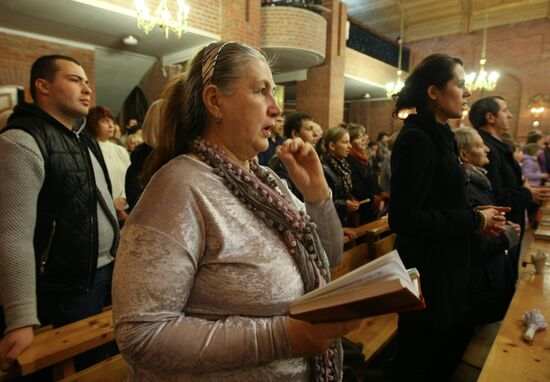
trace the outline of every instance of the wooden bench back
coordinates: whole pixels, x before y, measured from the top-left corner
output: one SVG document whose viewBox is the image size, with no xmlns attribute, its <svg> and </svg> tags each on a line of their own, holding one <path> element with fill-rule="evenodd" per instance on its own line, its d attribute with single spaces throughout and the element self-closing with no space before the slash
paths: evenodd
<svg viewBox="0 0 550 382">
<path fill-rule="evenodd" d="M 331 275 L 333 280 L 355 269 L 364 264 L 368 261 L 368 246 L 366 243 L 362 243 L 348 250 L 344 251 L 340 265 L 336 267 L 331 270 Z"/>
<path fill-rule="evenodd" d="M 63 369 L 61 376 L 71 373 L 70 363 L 72 363 L 72 357 L 104 344 L 114 341 L 114 333 L 112 315 L 111 309 L 97 315 L 54 329 L 42 331 L 36 334 L 31 346 L 22 353 L 17 359 L 18 366 L 22 375 L 27 375 L 50 366 L 54 366 L 54 374 L 57 374 L 55 368 L 57 365 Z"/>
<path fill-rule="evenodd" d="M 373 243 L 373 247 L 374 251 L 371 255 L 374 259 L 382 256 L 387 253 L 392 251 L 395 247 L 395 243 L 397 236 L 396 234 L 391 234 Z"/>
<path fill-rule="evenodd" d="M 100 381 L 117 382 L 123 382 L 125 379 L 128 373 L 129 366 L 120 354 L 112 357 L 77 373 L 60 380 L 60 382 L 96 382 Z"/>
</svg>

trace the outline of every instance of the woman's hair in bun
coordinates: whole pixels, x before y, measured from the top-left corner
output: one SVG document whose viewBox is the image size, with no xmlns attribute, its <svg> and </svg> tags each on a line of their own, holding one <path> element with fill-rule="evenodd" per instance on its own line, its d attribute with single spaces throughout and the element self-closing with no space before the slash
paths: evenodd
<svg viewBox="0 0 550 382">
<path fill-rule="evenodd" d="M 447 82 L 453 78 L 456 65 L 463 65 L 462 60 L 445 54 L 432 54 L 426 58 L 414 68 L 413 72 L 405 79 L 405 84 L 401 91 L 391 97 L 395 100 L 395 108 L 393 114 L 395 118 L 400 110 L 407 109 L 411 109 L 416 108 L 418 113 L 428 112 L 429 108 L 429 101 L 427 91 L 428 87 L 433 85 L 440 89 L 444 88 Z"/>
</svg>

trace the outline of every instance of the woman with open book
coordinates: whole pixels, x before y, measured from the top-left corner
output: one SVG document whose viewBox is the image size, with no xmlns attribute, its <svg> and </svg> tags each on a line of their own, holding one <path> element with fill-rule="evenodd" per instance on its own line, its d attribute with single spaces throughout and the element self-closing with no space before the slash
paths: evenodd
<svg viewBox="0 0 550 382">
<path fill-rule="evenodd" d="M 416 113 L 408 116 L 394 146 L 391 162 L 392 171 L 389 214 L 390 229 L 397 234 L 396 247 L 406 267 L 415 267 L 420 271 L 422 288 L 427 308 L 423 310 L 403 313 L 399 316 L 395 372 L 397 381 L 444 381 L 449 379 L 460 360 L 470 337 L 472 326 L 466 318 L 467 289 L 470 266 L 470 240 L 473 234 L 495 236 L 504 230 L 505 219 L 500 208 L 471 209 L 466 196 L 466 178 L 459 161 L 454 136 L 447 122 L 448 118 L 461 118 L 464 103 L 471 94 L 465 85 L 464 72 L 461 60 L 444 54 L 434 54 L 426 58 L 418 65 L 407 79 L 404 87 L 394 98 L 396 102 L 394 117 L 400 110 L 416 108 Z"/>
<path fill-rule="evenodd" d="M 312 324 L 287 317 L 288 306 L 295 299 L 329 281 L 329 261 L 337 265 L 342 252 L 341 229 L 319 159 L 313 147 L 298 138 L 285 141 L 277 151 L 294 183 L 304 197 L 305 205 L 293 196 L 284 182 L 271 170 L 258 165 L 255 156 L 267 147 L 271 128 L 281 111 L 273 95 L 275 86 L 268 61 L 262 53 L 243 44 L 217 42 L 205 47 L 192 59 L 185 74 L 177 79 L 167 90 L 159 139 L 146 164 L 144 175 L 149 181 L 122 232 L 113 279 L 113 309 L 116 338 L 121 352 L 132 368 L 130 380 L 203 381 L 341 381 L 341 350 L 337 338 L 355 327 L 357 322 Z"/>
</svg>

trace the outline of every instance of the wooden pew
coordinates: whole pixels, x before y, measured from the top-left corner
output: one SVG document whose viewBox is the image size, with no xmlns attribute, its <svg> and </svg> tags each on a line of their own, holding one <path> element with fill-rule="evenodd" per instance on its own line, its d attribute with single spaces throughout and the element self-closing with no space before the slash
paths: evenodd
<svg viewBox="0 0 550 382">
<path fill-rule="evenodd" d="M 59 380 L 75 372 L 74 368 L 73 357 L 86 351 L 104 344 L 114 341 L 114 333 L 111 309 L 97 315 L 57 328 L 37 333 L 31 346 L 27 349 L 16 359 L 21 375 L 25 376 L 52 365 L 55 380 Z"/>
<path fill-rule="evenodd" d="M 349 333 L 345 337 L 354 342 L 360 342 L 363 346 L 363 354 L 367 363 L 397 334 L 397 326 L 398 316 L 396 312 L 388 314 L 366 318 L 362 321 L 360 327 Z"/>
<path fill-rule="evenodd" d="M 395 247 L 395 243 L 397 236 L 396 234 L 391 234 L 373 243 L 373 251 L 371 255 L 370 255 L 373 259 L 382 256 L 387 253 L 392 251 Z"/>
<path fill-rule="evenodd" d="M 389 225 L 388 220 L 384 218 L 385 219 L 379 219 L 374 221 L 355 228 L 355 230 L 358 236 L 365 236 L 368 238 L 373 238 L 375 241 L 379 239 L 381 235 L 389 231 Z"/>
<path fill-rule="evenodd" d="M 333 280 L 355 269 L 364 264 L 368 261 L 368 246 L 366 243 L 362 243 L 349 249 L 349 250 L 344 251 L 340 265 L 339 265 L 331 270 L 331 276 Z"/>
<path fill-rule="evenodd" d="M 344 336 L 354 342 L 360 342 L 363 346 L 363 351 L 364 358 L 367 363 L 394 337 L 397 332 L 397 325 L 398 315 L 394 313 L 366 318 L 361 323 L 360 327 Z M 369 254 L 368 243 L 361 243 L 345 251 L 340 266 L 332 269 L 331 274 L 333 280 L 353 270 L 376 257 L 379 257 L 391 251 L 394 246 L 396 235 L 392 234 L 373 243 L 375 250 L 375 255 Z M 380 225 L 377 225 L 377 226 L 381 233 Z M 374 233 L 371 237 L 377 237 Z M 367 233 L 367 230 L 362 231 Z"/>
<path fill-rule="evenodd" d="M 99 381 L 118 382 L 123 382 L 128 374 L 128 365 L 120 354 L 112 357 L 77 373 L 60 380 L 60 382 L 95 382 Z"/>
</svg>

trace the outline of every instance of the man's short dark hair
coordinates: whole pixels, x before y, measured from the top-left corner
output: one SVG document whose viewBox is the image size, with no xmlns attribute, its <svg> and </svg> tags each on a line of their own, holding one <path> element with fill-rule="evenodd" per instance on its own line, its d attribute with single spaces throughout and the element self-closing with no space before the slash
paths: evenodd
<svg viewBox="0 0 550 382">
<path fill-rule="evenodd" d="M 55 60 L 63 60 L 72 62 L 80 66 L 80 63 L 73 58 L 68 56 L 60 55 L 47 55 L 38 58 L 33 64 L 31 68 L 30 81 L 30 90 L 33 100 L 36 100 L 36 92 L 35 81 L 38 79 L 44 79 L 48 81 L 52 81 L 58 71 L 58 67 Z"/>
<path fill-rule="evenodd" d="M 381 132 L 378 134 L 377 141 L 381 141 L 384 137 L 388 136 L 389 138 L 389 134 L 385 132 Z"/>
<path fill-rule="evenodd" d="M 496 100 L 499 99 L 504 101 L 504 98 L 497 96 L 488 96 L 490 97 L 485 97 L 478 100 L 473 104 L 469 112 L 469 119 L 473 127 L 477 129 L 487 124 L 486 114 L 490 113 L 496 116 L 500 110 L 500 106 Z"/>
<path fill-rule="evenodd" d="M 298 112 L 287 117 L 284 124 L 284 135 L 288 138 L 292 138 L 292 131 L 299 133 L 301 126 L 303 120 L 312 120 L 312 116 L 306 113 Z"/>
</svg>

